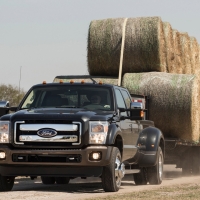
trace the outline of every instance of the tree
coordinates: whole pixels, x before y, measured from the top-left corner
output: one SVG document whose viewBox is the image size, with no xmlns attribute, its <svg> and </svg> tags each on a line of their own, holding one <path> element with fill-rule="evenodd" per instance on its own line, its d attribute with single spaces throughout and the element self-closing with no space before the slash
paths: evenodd
<svg viewBox="0 0 200 200">
<path fill-rule="evenodd" d="M 10 85 L 1 84 L 0 87 L 0 101 L 7 100 L 5 101 L 9 101 L 10 106 L 18 106 L 20 102 L 24 96 L 26 92 L 22 89 L 19 91 L 18 87 L 13 85 L 8 84 Z"/>
</svg>

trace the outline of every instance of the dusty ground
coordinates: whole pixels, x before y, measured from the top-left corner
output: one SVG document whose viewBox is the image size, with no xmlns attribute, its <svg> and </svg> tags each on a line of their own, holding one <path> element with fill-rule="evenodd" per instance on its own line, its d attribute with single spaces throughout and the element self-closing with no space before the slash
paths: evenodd
<svg viewBox="0 0 200 200">
<path fill-rule="evenodd" d="M 8 199 L 19 200 L 34 200 L 38 199 L 45 200 L 59 200 L 74 199 L 72 200 L 100 197 L 106 197 L 107 195 L 120 194 L 137 191 L 146 190 L 158 189 L 164 186 L 171 186 L 175 185 L 176 186 L 180 184 L 200 183 L 200 176 L 190 177 L 181 177 L 181 169 L 175 169 L 175 166 L 168 166 L 164 165 L 164 179 L 162 184 L 157 186 L 155 185 L 137 186 L 135 185 L 131 175 L 125 177 L 122 184 L 121 188 L 118 193 L 106 193 L 102 190 L 101 186 L 100 179 L 96 178 L 90 178 L 86 180 L 79 179 L 75 179 L 71 180 L 69 185 L 43 185 L 41 182 L 40 177 L 34 180 L 29 179 L 24 177 L 16 178 L 15 184 L 11 192 L 4 192 L 0 193 L 0 200 Z"/>
</svg>

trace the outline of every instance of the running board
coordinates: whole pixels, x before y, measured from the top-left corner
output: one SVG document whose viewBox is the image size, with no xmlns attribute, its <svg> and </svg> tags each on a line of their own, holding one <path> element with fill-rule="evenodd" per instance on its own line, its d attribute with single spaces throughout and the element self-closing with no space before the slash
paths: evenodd
<svg viewBox="0 0 200 200">
<path fill-rule="evenodd" d="M 140 169 L 125 169 L 125 174 L 129 174 L 140 173 Z"/>
</svg>

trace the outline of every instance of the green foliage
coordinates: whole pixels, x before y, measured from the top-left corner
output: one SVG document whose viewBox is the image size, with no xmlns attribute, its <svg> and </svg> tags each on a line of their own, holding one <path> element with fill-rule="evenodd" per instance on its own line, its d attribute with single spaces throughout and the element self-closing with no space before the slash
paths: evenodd
<svg viewBox="0 0 200 200">
<path fill-rule="evenodd" d="M 1 84 L 0 87 L 0 101 L 4 100 L 9 101 L 11 107 L 12 106 L 18 106 L 18 105 L 24 96 L 26 92 L 24 90 L 20 90 L 19 92 L 19 88 L 16 86 L 12 85 L 8 84 L 10 85 Z"/>
</svg>

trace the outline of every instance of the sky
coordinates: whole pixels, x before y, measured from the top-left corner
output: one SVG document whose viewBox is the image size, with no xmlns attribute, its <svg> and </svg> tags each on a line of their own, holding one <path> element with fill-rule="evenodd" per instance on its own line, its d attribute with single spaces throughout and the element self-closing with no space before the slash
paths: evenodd
<svg viewBox="0 0 200 200">
<path fill-rule="evenodd" d="M 10 84 L 26 91 L 35 84 L 42 83 L 43 81 L 52 82 L 55 76 L 60 75 L 88 75 L 87 64 L 87 38 L 89 25 L 92 20 L 111 18 L 130 17 L 160 16 L 162 20 L 170 23 L 173 29 L 176 29 L 181 32 L 188 32 L 189 36 L 195 36 L 200 44 L 200 0 L 0 0 L 0 84 Z"/>
</svg>

